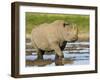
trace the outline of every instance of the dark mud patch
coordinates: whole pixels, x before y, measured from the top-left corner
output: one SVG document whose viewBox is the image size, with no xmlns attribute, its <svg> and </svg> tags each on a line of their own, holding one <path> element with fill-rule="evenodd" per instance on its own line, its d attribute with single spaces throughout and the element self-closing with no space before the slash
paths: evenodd
<svg viewBox="0 0 100 80">
<path fill-rule="evenodd" d="M 52 61 L 50 60 L 36 60 L 32 61 L 30 60 L 26 60 L 26 66 L 44 66 L 52 64 Z"/>
<path fill-rule="evenodd" d="M 63 63 L 64 65 L 67 64 L 73 64 L 74 61 L 70 59 L 64 59 Z"/>
<path fill-rule="evenodd" d="M 52 64 L 53 63 L 55 63 L 55 61 L 49 60 L 39 60 L 37 59 L 33 61 L 31 60 L 26 60 L 26 66 L 29 66 L 27 67 L 32 66 L 36 66 L 40 67 Z M 65 59 L 62 61 L 62 65 L 71 64 L 73 64 L 73 60 L 69 59 Z M 58 64 L 61 63 L 60 61 Z M 58 65 L 54 64 L 57 66 L 58 66 Z M 59 66 L 60 66 L 61 65 L 59 65 Z"/>
</svg>

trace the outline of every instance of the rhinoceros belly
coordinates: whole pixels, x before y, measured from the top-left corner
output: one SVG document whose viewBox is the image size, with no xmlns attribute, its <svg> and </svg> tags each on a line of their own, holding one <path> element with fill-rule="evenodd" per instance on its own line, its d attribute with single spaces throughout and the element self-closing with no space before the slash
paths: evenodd
<svg viewBox="0 0 100 80">
<path fill-rule="evenodd" d="M 34 41 L 35 47 L 36 48 L 47 51 L 50 51 L 51 50 L 50 45 L 45 35 L 41 34 L 42 35 L 36 34 L 38 35 L 33 35 L 32 38 L 33 36 L 32 41 Z"/>
</svg>

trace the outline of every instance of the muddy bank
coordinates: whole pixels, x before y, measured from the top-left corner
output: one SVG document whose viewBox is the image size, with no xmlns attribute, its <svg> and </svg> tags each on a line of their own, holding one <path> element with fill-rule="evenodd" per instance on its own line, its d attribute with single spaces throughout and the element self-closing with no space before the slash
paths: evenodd
<svg viewBox="0 0 100 80">
<path fill-rule="evenodd" d="M 36 60 L 32 61 L 30 60 L 26 60 L 26 66 L 43 66 L 47 65 L 52 64 L 52 61 L 50 60 Z"/>
<path fill-rule="evenodd" d="M 53 64 L 57 66 L 61 66 L 60 65 L 56 65 L 55 63 L 56 62 L 49 59 L 47 60 L 39 60 L 37 59 L 33 61 L 31 60 L 26 60 L 26 66 L 36 66 L 40 67 L 38 66 L 42 67 L 40 66 L 52 65 Z M 73 64 L 73 60 L 67 59 L 63 60 L 63 61 L 62 65 L 71 64 Z"/>
</svg>

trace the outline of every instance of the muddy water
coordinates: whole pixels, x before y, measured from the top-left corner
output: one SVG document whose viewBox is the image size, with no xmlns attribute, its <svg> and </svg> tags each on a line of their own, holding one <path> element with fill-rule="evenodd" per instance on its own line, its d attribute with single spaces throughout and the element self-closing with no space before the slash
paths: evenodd
<svg viewBox="0 0 100 80">
<path fill-rule="evenodd" d="M 66 46 L 65 50 L 63 52 L 65 61 L 66 60 L 67 61 L 71 61 L 73 62 L 65 63 L 64 66 L 73 65 L 85 65 L 89 64 L 89 54 L 90 56 L 89 51 L 90 53 L 89 48 L 89 42 L 77 42 L 73 43 L 68 43 Z M 54 53 L 52 54 L 44 54 L 43 58 L 44 58 L 45 61 L 50 60 L 51 60 L 51 63 L 44 65 L 47 66 L 55 66 L 55 62 L 54 64 L 55 60 L 55 54 Z M 31 61 L 31 62 L 36 60 L 37 59 L 37 55 L 36 52 L 33 52 L 32 55 L 26 55 L 26 61 Z M 29 64 L 31 65 L 27 64 L 25 65 L 27 66 L 34 66 L 30 64 L 32 63 Z"/>
</svg>

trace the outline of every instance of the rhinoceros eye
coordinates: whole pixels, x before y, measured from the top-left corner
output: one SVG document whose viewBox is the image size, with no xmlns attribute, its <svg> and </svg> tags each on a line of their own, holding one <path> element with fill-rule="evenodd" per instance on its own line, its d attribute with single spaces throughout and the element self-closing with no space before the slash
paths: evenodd
<svg viewBox="0 0 100 80">
<path fill-rule="evenodd" d="M 69 23 L 64 23 L 63 25 L 64 27 L 70 25 Z"/>
</svg>

